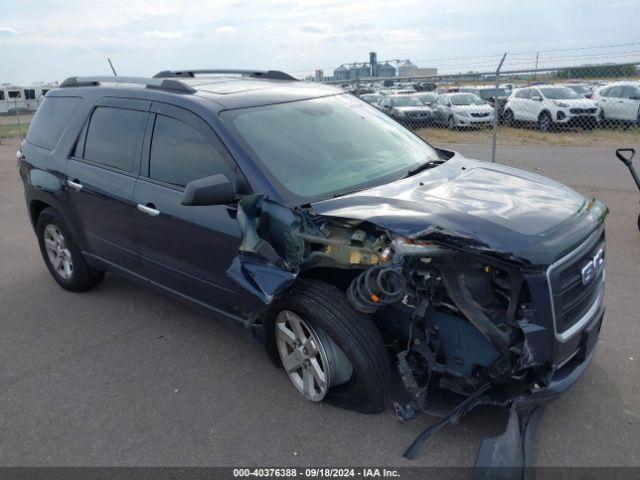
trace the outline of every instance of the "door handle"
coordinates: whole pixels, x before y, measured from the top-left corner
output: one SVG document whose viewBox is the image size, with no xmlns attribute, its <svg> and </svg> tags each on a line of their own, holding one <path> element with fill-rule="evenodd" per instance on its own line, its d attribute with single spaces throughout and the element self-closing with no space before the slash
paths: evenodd
<svg viewBox="0 0 640 480">
<path fill-rule="evenodd" d="M 75 190 L 78 191 L 82 190 L 83 186 L 83 185 L 76 180 L 68 180 L 67 178 L 67 185 L 71 187 Z"/>
<path fill-rule="evenodd" d="M 161 212 L 152 204 L 150 203 L 146 205 L 141 204 L 137 204 L 137 209 L 141 212 L 151 216 L 154 217 L 158 216 Z"/>
</svg>

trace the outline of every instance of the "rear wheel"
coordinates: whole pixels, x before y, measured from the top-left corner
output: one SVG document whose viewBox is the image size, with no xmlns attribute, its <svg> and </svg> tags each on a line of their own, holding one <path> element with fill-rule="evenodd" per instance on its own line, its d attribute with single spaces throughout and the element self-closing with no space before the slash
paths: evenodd
<svg viewBox="0 0 640 480">
<path fill-rule="evenodd" d="M 46 265 L 54 279 L 61 287 L 71 291 L 87 291 L 102 281 L 105 272 L 90 268 L 86 262 L 70 231 L 59 214 L 51 208 L 45 208 L 39 215 L 37 223 L 37 236 L 41 252 Z"/>
<path fill-rule="evenodd" d="M 380 333 L 372 320 L 352 308 L 344 293 L 335 286 L 316 280 L 301 280 L 285 294 L 279 302 L 271 308 L 265 324 L 265 336 L 267 352 L 276 365 L 283 367 L 297 391 L 309 400 L 315 402 L 326 401 L 335 405 L 365 413 L 379 413 L 386 407 L 389 397 L 390 373 L 389 359 Z"/>
</svg>

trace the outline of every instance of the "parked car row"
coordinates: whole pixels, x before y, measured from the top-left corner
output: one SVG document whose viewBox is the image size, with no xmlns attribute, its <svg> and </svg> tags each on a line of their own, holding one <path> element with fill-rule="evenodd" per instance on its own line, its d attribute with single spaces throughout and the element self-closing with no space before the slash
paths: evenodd
<svg viewBox="0 0 640 480">
<path fill-rule="evenodd" d="M 361 99 L 375 106 L 391 117 L 411 128 L 430 126 L 446 126 L 451 129 L 493 126 L 495 114 L 497 122 L 510 127 L 531 126 L 544 132 L 565 127 L 577 127 L 590 130 L 598 126 L 614 123 L 640 124 L 640 81 L 620 81 L 596 86 L 584 83 L 549 84 L 543 83 L 522 87 L 515 87 L 511 85 L 497 87 L 483 86 L 451 86 L 439 87 L 432 91 L 416 91 L 405 85 L 395 88 L 382 88 L 372 93 L 360 95 Z"/>
</svg>

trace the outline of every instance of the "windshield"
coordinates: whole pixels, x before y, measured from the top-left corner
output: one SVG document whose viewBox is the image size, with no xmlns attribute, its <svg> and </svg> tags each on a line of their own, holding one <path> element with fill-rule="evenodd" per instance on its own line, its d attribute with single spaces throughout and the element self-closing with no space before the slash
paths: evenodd
<svg viewBox="0 0 640 480">
<path fill-rule="evenodd" d="M 418 95 L 418 97 L 422 102 L 429 103 L 434 103 L 437 99 L 437 95 L 435 94 L 429 93 L 426 93 Z"/>
<path fill-rule="evenodd" d="M 361 99 L 371 104 L 378 103 L 382 97 L 382 95 L 374 94 L 365 94 L 360 96 Z"/>
<path fill-rule="evenodd" d="M 490 89 L 480 89 L 480 96 L 484 99 L 499 97 L 509 97 L 511 91 L 504 88 L 494 88 Z"/>
<path fill-rule="evenodd" d="M 424 106 L 420 99 L 415 96 L 398 96 L 396 97 L 392 97 L 391 99 L 393 106 L 403 107 L 412 106 Z"/>
<path fill-rule="evenodd" d="M 591 89 L 589 87 L 582 85 L 571 85 L 567 87 L 578 93 L 583 95 L 591 93 Z"/>
<path fill-rule="evenodd" d="M 222 121 L 250 152 L 271 181 L 282 190 L 289 202 L 298 205 L 352 191 L 386 183 L 406 176 L 407 172 L 426 162 L 440 159 L 435 150 L 422 140 L 375 108 L 346 94 L 264 106 L 230 110 L 221 113 Z"/>
<path fill-rule="evenodd" d="M 451 95 L 450 98 L 452 104 L 457 106 L 474 105 L 483 105 L 487 103 L 478 96 L 474 94 L 457 94 L 455 95 Z"/>
<path fill-rule="evenodd" d="M 574 99 L 581 98 L 581 96 L 573 90 L 569 88 L 563 87 L 554 87 L 550 88 L 548 87 L 546 88 L 542 88 L 540 89 L 545 97 L 549 99 L 559 100 L 564 99 Z"/>
</svg>

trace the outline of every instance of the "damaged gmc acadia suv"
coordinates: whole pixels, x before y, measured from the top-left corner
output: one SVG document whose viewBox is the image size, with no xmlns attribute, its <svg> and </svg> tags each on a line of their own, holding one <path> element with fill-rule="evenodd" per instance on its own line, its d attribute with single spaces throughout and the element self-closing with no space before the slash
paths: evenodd
<svg viewBox="0 0 640 480">
<path fill-rule="evenodd" d="M 280 71 L 164 71 L 151 78 L 115 77 L 72 77 L 47 94 L 17 155 L 28 208 L 46 265 L 59 286 L 74 291 L 88 290 L 101 281 L 107 269 L 236 323 L 264 342 L 270 358 L 284 370 L 299 393 L 313 402 L 324 401 L 363 412 L 378 413 L 388 406 L 392 366 L 398 370 L 408 399 L 394 404 L 397 416 L 405 420 L 428 408 L 432 390 L 452 390 L 461 401 L 451 413 L 419 437 L 405 455 L 412 458 L 428 434 L 482 403 L 511 407 L 510 426 L 502 437 L 484 440 L 478 466 L 523 462 L 526 429 L 539 405 L 563 392 L 580 376 L 592 358 L 603 315 L 605 205 L 544 177 L 504 166 L 468 159 L 453 151 L 433 147 L 368 104 L 334 87 L 296 81 Z"/>
</svg>

